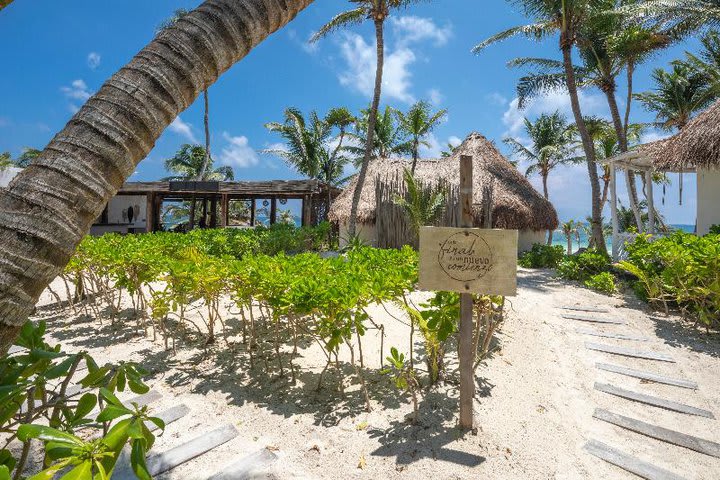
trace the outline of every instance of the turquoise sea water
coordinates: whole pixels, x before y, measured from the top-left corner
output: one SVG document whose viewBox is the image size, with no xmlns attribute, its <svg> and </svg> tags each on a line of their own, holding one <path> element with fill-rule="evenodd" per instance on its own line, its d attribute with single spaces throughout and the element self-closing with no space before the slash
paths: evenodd
<svg viewBox="0 0 720 480">
<path fill-rule="evenodd" d="M 589 246 L 588 245 L 588 237 L 584 232 L 580 232 L 579 239 L 575 236 L 573 238 L 573 246 L 572 244 L 573 251 L 577 251 L 577 249 Z M 553 245 L 560 245 L 567 248 L 567 241 L 561 229 L 557 229 L 553 234 Z M 670 226 L 676 229 L 684 231 L 689 233 L 693 233 L 695 229 L 695 225 L 681 224 L 672 224 Z M 612 239 L 609 235 L 606 239 L 606 244 L 609 252 L 611 249 Z"/>
</svg>

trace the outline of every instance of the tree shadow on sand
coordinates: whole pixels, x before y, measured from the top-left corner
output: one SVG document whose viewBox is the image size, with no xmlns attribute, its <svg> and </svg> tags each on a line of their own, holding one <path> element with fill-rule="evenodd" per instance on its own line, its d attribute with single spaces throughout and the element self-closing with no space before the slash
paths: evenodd
<svg viewBox="0 0 720 480">
<path fill-rule="evenodd" d="M 524 269 L 518 271 L 517 282 L 518 287 L 541 292 L 551 292 L 566 285 L 568 283 L 556 277 L 554 270 L 550 269 Z"/>
</svg>

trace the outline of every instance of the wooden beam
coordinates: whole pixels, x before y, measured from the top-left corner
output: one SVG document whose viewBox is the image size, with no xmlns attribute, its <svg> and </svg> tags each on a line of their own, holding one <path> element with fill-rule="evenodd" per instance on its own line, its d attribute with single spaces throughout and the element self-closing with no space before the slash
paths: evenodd
<svg viewBox="0 0 720 480">
<path fill-rule="evenodd" d="M 146 196 L 146 232 L 154 232 L 155 216 L 155 193 L 147 193 Z"/>
<path fill-rule="evenodd" d="M 256 199 L 252 199 L 251 204 L 251 210 L 250 214 L 251 214 L 250 222 L 250 226 L 255 226 L 256 208 Z"/>
<path fill-rule="evenodd" d="M 646 480 L 685 480 L 684 478 L 669 471 L 653 465 L 600 442 L 595 440 L 589 440 L 584 447 L 588 453 L 622 469 L 632 473 Z"/>
<path fill-rule="evenodd" d="M 473 374 L 473 364 L 476 357 L 473 351 L 473 302 L 471 293 L 460 293 L 460 318 L 458 347 L 459 354 L 460 389 L 459 398 L 460 407 L 459 418 L 460 429 L 472 429 L 474 425 L 473 405 L 475 392 L 475 382 Z M 459 200 L 461 227 L 471 228 L 473 224 L 472 204 L 473 200 L 473 157 L 468 155 L 460 155 L 460 177 Z"/>
<path fill-rule="evenodd" d="M 646 342 L 652 339 L 648 337 L 643 337 L 612 333 L 608 333 L 590 329 L 578 328 L 577 327 L 576 332 L 583 334 L 600 337 L 609 338 L 632 341 L 639 341 Z"/>
<path fill-rule="evenodd" d="M 597 351 L 630 357 L 637 358 L 675 363 L 675 360 L 671 357 L 662 353 L 638 351 L 611 345 L 599 344 L 591 342 L 586 342 L 585 344 L 586 348 Z"/>
<path fill-rule="evenodd" d="M 277 217 L 277 198 L 273 197 L 272 199 L 271 197 L 270 213 L 270 217 L 269 221 L 270 225 L 272 225 L 276 223 Z"/>
<path fill-rule="evenodd" d="M 636 392 L 624 389 L 607 384 L 596 382 L 593 387 L 599 391 L 637 402 L 681 413 L 715 419 L 714 414 L 710 411 L 687 405 L 678 402 Z"/>
<path fill-rule="evenodd" d="M 604 308 L 592 306 L 583 306 L 579 305 L 577 306 L 567 305 L 560 307 L 561 309 L 577 311 L 597 313 L 608 313 L 608 310 Z"/>
<path fill-rule="evenodd" d="M 625 416 L 613 413 L 607 410 L 599 408 L 595 410 L 593 417 L 626 429 L 652 438 L 696 451 L 713 457 L 720 458 L 720 444 L 715 442 L 703 439 L 651 424 Z"/>
<path fill-rule="evenodd" d="M 263 449 L 241 458 L 236 462 L 226 467 L 220 472 L 208 478 L 208 480 L 248 480 L 254 478 L 260 478 L 262 471 L 266 469 L 275 462 L 279 458 L 274 453 L 266 448 Z"/>
<path fill-rule="evenodd" d="M 664 384 L 676 386 L 689 389 L 697 389 L 698 385 L 696 382 L 688 380 L 669 377 L 649 372 L 646 372 L 625 367 L 602 363 L 596 363 L 596 368 L 607 371 L 632 377 Z"/>
<path fill-rule="evenodd" d="M 307 195 L 302 198 L 302 220 L 301 222 L 303 226 L 310 226 L 312 222 L 312 209 L 311 211 L 312 203 L 312 196 Z"/>
<path fill-rule="evenodd" d="M 576 314 L 561 314 L 561 317 L 567 319 L 576 320 L 595 323 L 614 324 L 621 325 L 625 325 L 627 322 L 618 319 L 600 318 Z"/>
</svg>

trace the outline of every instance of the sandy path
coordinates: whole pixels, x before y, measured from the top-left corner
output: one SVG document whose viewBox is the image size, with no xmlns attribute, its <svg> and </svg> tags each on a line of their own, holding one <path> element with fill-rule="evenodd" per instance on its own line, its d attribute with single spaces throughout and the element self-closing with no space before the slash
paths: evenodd
<svg viewBox="0 0 720 480">
<path fill-rule="evenodd" d="M 154 406 L 156 412 L 184 402 L 192 412 L 168 427 L 153 451 L 161 452 L 228 422 L 234 424 L 241 433 L 236 439 L 159 478 L 203 479 L 237 459 L 269 445 L 280 458 L 271 478 L 425 478 L 448 479 L 482 478 L 503 479 L 617 479 L 636 478 L 587 454 L 582 448 L 586 440 L 595 438 L 693 480 L 718 478 L 720 460 L 623 430 L 591 418 L 596 406 L 720 443 L 720 431 L 715 420 L 674 413 L 635 403 L 592 390 L 595 380 L 678 401 L 720 414 L 720 391 L 717 378 L 720 342 L 679 326 L 676 320 L 651 320 L 643 305 L 626 297 L 607 297 L 552 278 L 551 272 L 522 270 L 519 274 L 520 290 L 499 337 L 499 352 L 478 369 L 479 396 L 476 405 L 477 435 L 461 435 L 456 428 L 456 388 L 449 384 L 423 394 L 420 425 L 409 425 L 404 416 L 413 410 L 408 398 L 399 396 L 387 377 L 368 373 L 373 412 L 367 413 L 351 368 L 346 366 L 345 377 L 353 380 L 343 399 L 337 394 L 334 373 L 326 374 L 325 389 L 314 391 L 324 358 L 317 345 L 302 345 L 297 385 L 278 377 L 272 364 L 269 377 L 259 365 L 251 375 L 245 354 L 220 344 L 208 351 L 190 347 L 179 348 L 177 356 L 164 351 L 161 342 L 134 336 L 129 325 L 117 334 L 95 322 L 80 323 L 67 318 L 67 313 L 49 315 L 49 331 L 70 350 L 89 349 L 99 361 L 135 359 L 153 372 L 149 384 L 164 395 Z M 690 379 L 699 383 L 698 391 L 651 383 L 595 369 L 598 361 Z M 557 307 L 570 304 L 608 306 L 612 316 L 627 319 L 628 326 L 598 326 L 561 318 Z M 675 364 L 625 358 L 584 349 L 585 341 L 663 352 L 676 358 Z M 374 319 L 386 325 L 385 354 L 391 344 L 407 352 L 407 327 L 376 306 L 371 312 Z M 653 337 L 646 343 L 591 337 L 575 332 L 580 327 Z M 380 360 L 379 334 L 371 329 L 363 342 L 366 365 L 374 371 Z M 399 309 L 389 305 L 390 313 L 402 319 Z M 419 302 L 423 294 L 412 295 Z M 232 314 L 227 326 L 233 328 Z"/>
</svg>

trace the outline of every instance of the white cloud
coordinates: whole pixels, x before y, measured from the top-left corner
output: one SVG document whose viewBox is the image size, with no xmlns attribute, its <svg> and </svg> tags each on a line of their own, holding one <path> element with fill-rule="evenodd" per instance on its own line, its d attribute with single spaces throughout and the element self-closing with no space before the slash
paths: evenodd
<svg viewBox="0 0 720 480">
<path fill-rule="evenodd" d="M 463 142 L 461 141 L 463 140 L 456 136 L 450 136 L 448 139 L 448 143 L 454 147 L 460 146 L 459 145 Z"/>
<path fill-rule="evenodd" d="M 66 97 L 74 100 L 78 100 L 85 101 L 89 99 L 92 94 L 89 90 L 87 84 L 81 79 L 77 79 L 72 82 L 70 86 L 65 86 L 61 87 L 61 91 L 65 94 Z"/>
<path fill-rule="evenodd" d="M 394 37 L 394 44 L 386 43 L 385 59 L 383 73 L 383 95 L 392 100 L 398 100 L 405 103 L 413 103 L 416 97 L 411 93 L 412 84 L 412 74 L 409 68 L 419 59 L 414 49 L 419 42 L 432 42 L 436 47 L 446 44 L 452 33 L 451 26 L 439 27 L 430 19 L 411 16 L 392 18 Z M 338 74 L 340 84 L 371 98 L 374 88 L 376 61 L 376 46 L 374 41 L 370 43 L 357 33 L 344 32 L 339 43 L 341 58 L 346 62 L 346 68 Z M 435 99 L 439 100 L 438 94 Z"/>
<path fill-rule="evenodd" d="M 170 131 L 179 135 L 186 138 L 189 142 L 194 144 L 199 143 L 192 130 L 192 125 L 183 121 L 178 115 L 168 127 Z"/>
<path fill-rule="evenodd" d="M 491 103 L 495 105 L 501 106 L 505 106 L 508 102 L 508 98 L 498 92 L 493 92 L 489 94 L 484 97 Z"/>
<path fill-rule="evenodd" d="M 223 137 L 229 144 L 221 150 L 219 158 L 222 163 L 226 165 L 230 165 L 234 167 L 245 168 L 257 165 L 259 161 L 257 153 L 249 144 L 248 138 L 244 136 L 231 136 L 228 132 L 223 132 Z"/>
<path fill-rule="evenodd" d="M 656 141 L 665 139 L 671 136 L 669 133 L 657 130 L 652 130 L 641 135 L 640 142 L 642 144 Z"/>
<path fill-rule="evenodd" d="M 424 139 L 429 143 L 429 146 L 420 146 L 420 158 L 440 158 L 443 151 L 449 151 L 448 145 L 456 147 L 462 143 L 462 140 L 456 136 L 449 136 L 445 141 L 441 141 L 432 133 Z"/>
<path fill-rule="evenodd" d="M 288 29 L 288 36 L 290 40 L 299 45 L 305 52 L 309 54 L 313 54 L 317 52 L 319 48 L 319 43 L 312 43 L 309 41 L 312 36 L 312 33 L 303 40 L 297 32 L 297 31 L 293 29 Z"/>
<path fill-rule="evenodd" d="M 376 61 L 376 54 L 375 45 L 369 45 L 361 35 L 352 33 L 344 33 L 344 39 L 340 45 L 342 56 L 349 67 L 338 76 L 341 84 L 359 92 L 366 96 L 371 98 L 374 88 Z M 387 98 L 400 100 L 406 103 L 411 103 L 415 100 L 409 91 L 411 84 L 409 67 L 416 59 L 414 53 L 409 48 L 402 48 L 397 50 L 386 53 L 383 72 L 383 93 Z"/>
<path fill-rule="evenodd" d="M 433 89 L 428 90 L 428 96 L 431 103 L 435 105 L 439 105 L 443 100 L 444 98 L 440 91 L 435 88 L 431 88 Z"/>
<path fill-rule="evenodd" d="M 433 42 L 435 46 L 442 46 L 447 43 L 452 34 L 452 29 L 450 25 L 443 27 L 438 27 L 431 19 L 413 16 L 402 16 L 400 17 L 391 17 L 390 20 L 396 36 L 398 46 L 404 46 L 413 43 L 429 40 Z"/>
<path fill-rule="evenodd" d="M 503 115 L 502 121 L 507 129 L 503 136 L 509 136 L 516 137 L 522 133 L 524 126 L 524 117 L 532 119 L 543 113 L 552 113 L 557 110 L 564 114 L 569 122 L 574 122 L 569 95 L 564 92 L 554 92 L 547 95 L 530 100 L 522 111 L 518 107 L 518 98 L 512 99 Z M 579 94 L 582 111 L 584 116 L 591 115 L 607 116 L 607 105 L 603 96 L 596 94 L 587 94 L 581 91 Z"/>
<path fill-rule="evenodd" d="M 94 70 L 100 65 L 101 61 L 101 56 L 99 53 L 95 52 L 90 52 L 87 57 L 87 63 L 88 67 L 92 70 Z"/>
</svg>

